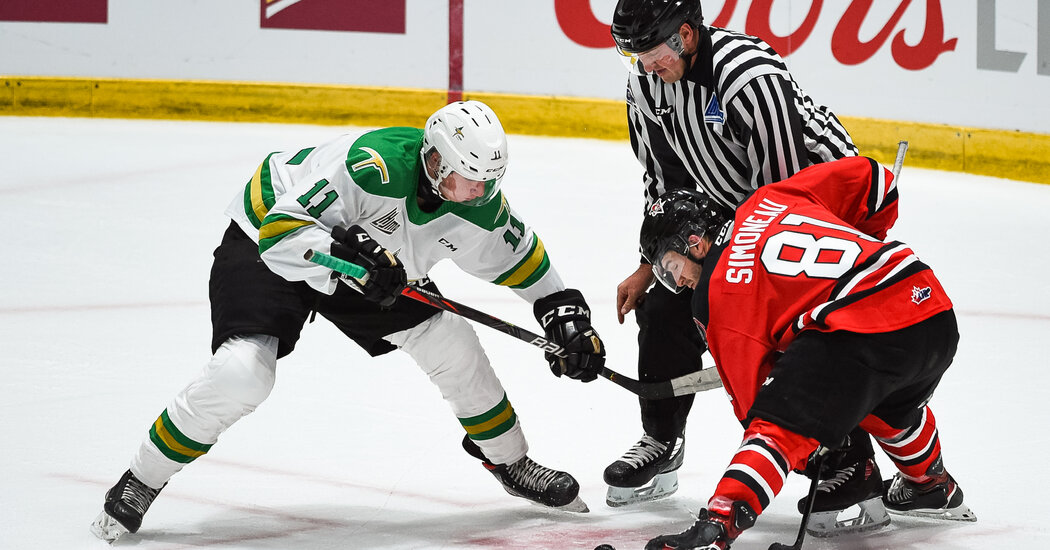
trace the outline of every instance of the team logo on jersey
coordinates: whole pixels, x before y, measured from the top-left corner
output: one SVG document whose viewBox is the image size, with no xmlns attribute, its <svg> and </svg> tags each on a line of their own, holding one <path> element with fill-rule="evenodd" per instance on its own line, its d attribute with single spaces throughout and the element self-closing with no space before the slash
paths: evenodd
<svg viewBox="0 0 1050 550">
<path fill-rule="evenodd" d="M 370 224 L 377 229 L 384 233 L 389 235 L 394 233 L 400 226 L 396 219 L 399 213 L 396 208 L 376 219 L 372 220 Z"/>
<path fill-rule="evenodd" d="M 664 200 L 661 199 L 656 201 L 649 209 L 648 215 L 653 216 L 660 215 L 664 213 Z"/>
<path fill-rule="evenodd" d="M 380 175 L 380 180 L 383 185 L 388 184 L 390 180 L 389 172 L 385 161 L 379 153 L 368 147 L 360 147 L 360 149 L 369 155 L 367 158 L 352 165 L 350 169 L 355 172 L 367 168 L 375 169 Z"/>
<path fill-rule="evenodd" d="M 931 297 L 932 291 L 931 287 L 920 288 L 918 287 L 913 287 L 912 292 L 912 302 L 917 305 L 920 304 Z"/>
<path fill-rule="evenodd" d="M 724 124 L 725 120 L 725 113 L 720 107 L 717 95 L 712 92 L 711 98 L 704 112 L 704 122 L 709 123 Z"/>
</svg>

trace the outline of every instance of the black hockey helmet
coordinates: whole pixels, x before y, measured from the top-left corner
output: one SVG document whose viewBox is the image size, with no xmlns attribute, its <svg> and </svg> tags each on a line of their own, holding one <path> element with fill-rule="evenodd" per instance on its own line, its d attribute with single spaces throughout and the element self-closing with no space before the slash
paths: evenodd
<svg viewBox="0 0 1050 550">
<path fill-rule="evenodd" d="M 691 235 L 715 237 L 714 232 L 731 219 L 731 212 L 708 196 L 698 191 L 689 189 L 677 189 L 661 195 L 649 209 L 642 223 L 640 234 L 640 244 L 643 257 L 653 266 L 654 274 L 667 288 L 677 293 L 682 290 L 676 283 L 672 274 L 662 266 L 664 257 L 670 251 L 689 257 L 689 239 Z"/>
<path fill-rule="evenodd" d="M 617 47 L 622 53 L 633 54 L 647 51 L 661 44 L 678 31 L 682 24 L 687 22 L 699 27 L 703 20 L 700 0 L 618 0 L 615 10 L 611 27 L 611 32 Z"/>
</svg>

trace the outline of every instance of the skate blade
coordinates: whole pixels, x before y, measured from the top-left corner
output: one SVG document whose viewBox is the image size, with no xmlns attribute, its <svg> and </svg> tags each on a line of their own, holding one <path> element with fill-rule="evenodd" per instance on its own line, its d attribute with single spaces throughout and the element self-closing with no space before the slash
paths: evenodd
<svg viewBox="0 0 1050 550">
<path fill-rule="evenodd" d="M 956 507 L 948 509 L 920 509 L 904 511 L 889 510 L 891 514 L 897 515 L 940 520 L 968 522 L 977 522 L 976 516 L 964 503 Z"/>
<path fill-rule="evenodd" d="M 649 484 L 639 487 L 608 487 L 606 502 L 609 507 L 618 507 L 665 498 L 675 493 L 678 488 L 678 482 L 677 473 L 673 471 L 654 476 Z"/>
<path fill-rule="evenodd" d="M 90 531 L 98 538 L 110 544 L 112 544 L 121 537 L 129 532 L 124 526 L 103 511 L 94 521 L 90 527 Z"/>
<path fill-rule="evenodd" d="M 576 513 L 588 513 L 590 510 L 586 503 L 578 496 L 573 501 L 568 504 L 560 506 L 554 508 L 559 510 Z"/>
<path fill-rule="evenodd" d="M 816 537 L 824 538 L 856 533 L 872 531 L 882 528 L 890 523 L 890 519 L 880 497 L 875 497 L 842 510 L 834 510 L 823 512 L 812 512 L 806 529 L 808 533 Z"/>
<path fill-rule="evenodd" d="M 585 513 L 589 512 L 589 508 L 583 500 L 577 495 L 572 502 L 562 505 L 552 505 L 536 500 L 531 499 L 524 495 L 510 489 L 511 488 L 504 487 L 507 493 L 515 497 L 521 498 L 536 506 L 548 509 L 580 513 Z"/>
</svg>

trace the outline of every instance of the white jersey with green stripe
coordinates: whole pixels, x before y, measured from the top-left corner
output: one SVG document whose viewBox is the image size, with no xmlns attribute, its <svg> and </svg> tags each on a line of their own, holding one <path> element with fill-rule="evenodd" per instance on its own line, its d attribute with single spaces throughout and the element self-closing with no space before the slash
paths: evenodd
<svg viewBox="0 0 1050 550">
<path fill-rule="evenodd" d="M 483 280 L 510 287 L 529 302 L 565 288 L 540 239 L 510 207 L 502 192 L 485 205 L 474 207 L 446 201 L 434 212 L 422 212 L 416 197 L 422 168 L 420 151 L 423 135 L 422 129 L 397 127 L 372 131 L 359 136 L 345 135 L 321 145 L 296 151 L 270 153 L 240 194 L 232 201 L 226 212 L 259 246 L 261 257 L 272 271 L 290 281 L 304 281 L 320 292 L 332 294 L 339 282 L 332 279 L 330 270 L 303 259 L 308 249 L 329 253 L 333 240 L 330 233 L 334 226 L 362 226 L 376 242 L 394 253 L 404 265 L 409 279 L 422 279 L 437 262 L 448 257 L 464 271 Z"/>
</svg>

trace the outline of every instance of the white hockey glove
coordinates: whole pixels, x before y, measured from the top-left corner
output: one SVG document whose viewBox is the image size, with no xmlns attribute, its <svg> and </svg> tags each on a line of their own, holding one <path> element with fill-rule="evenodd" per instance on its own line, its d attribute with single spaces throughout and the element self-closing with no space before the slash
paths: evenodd
<svg viewBox="0 0 1050 550">
<path fill-rule="evenodd" d="M 534 314 L 544 330 L 546 338 L 564 348 L 566 357 L 562 358 L 548 352 L 545 356 L 553 373 L 559 377 L 563 375 L 585 382 L 596 380 L 599 370 L 604 367 L 606 354 L 603 343 L 590 324 L 590 314 L 589 309 L 581 293 L 574 289 L 567 289 L 547 296 L 534 303 Z"/>
</svg>

